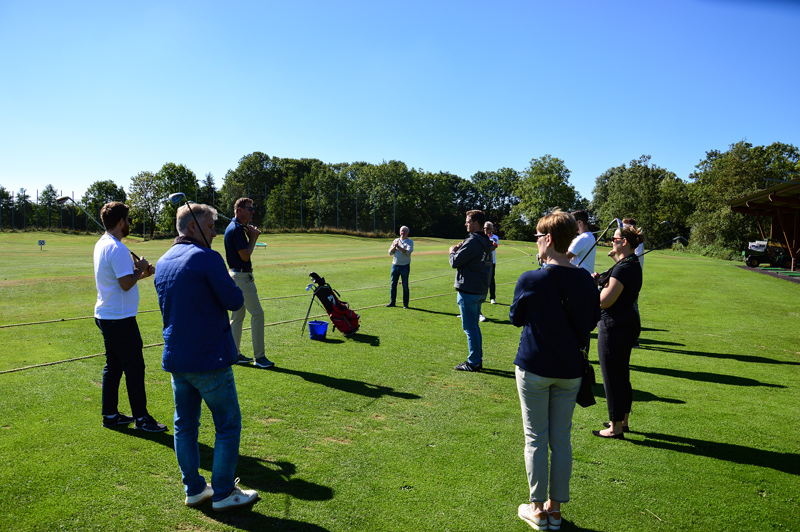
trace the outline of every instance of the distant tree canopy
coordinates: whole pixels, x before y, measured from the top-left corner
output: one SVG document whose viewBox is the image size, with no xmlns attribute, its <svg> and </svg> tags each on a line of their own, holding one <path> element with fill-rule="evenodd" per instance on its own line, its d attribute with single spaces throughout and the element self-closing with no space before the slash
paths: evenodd
<svg viewBox="0 0 800 532">
<path fill-rule="evenodd" d="M 638 226 L 642 228 L 649 245 L 656 245 L 672 237 L 686 234 L 687 224 L 686 219 L 692 210 L 688 195 L 687 185 L 673 173 L 650 163 L 650 155 L 644 155 L 626 165 L 611 168 L 597 178 L 590 209 L 595 216 L 597 225 L 605 227 L 615 219 L 632 218 L 636 220 Z"/>
<path fill-rule="evenodd" d="M 700 245 L 714 245 L 729 249 L 742 249 L 748 241 L 760 238 L 756 217 L 732 212 L 728 204 L 731 200 L 768 188 L 776 183 L 772 180 L 787 180 L 800 168 L 798 147 L 781 143 L 774 143 L 768 146 L 756 146 L 744 141 L 733 144 L 727 152 L 711 151 L 706 153 L 706 158 L 697 165 L 698 171 L 688 176 L 693 182 L 690 188 L 691 198 L 695 207 L 690 217 L 692 241 Z M 765 231 L 769 231 L 769 220 L 765 220 Z"/>
<path fill-rule="evenodd" d="M 119 201 L 125 203 L 127 202 L 127 197 L 123 188 L 118 186 L 111 180 L 97 181 L 90 185 L 81 200 L 83 208 L 97 220 L 100 221 L 100 212 L 103 205 L 112 201 Z"/>
<path fill-rule="evenodd" d="M 674 173 L 649 163 L 650 156 L 644 155 L 626 165 L 612 167 L 597 178 L 590 207 L 599 224 L 609 223 L 615 218 L 633 217 L 643 229 L 649 245 L 656 245 L 675 236 L 691 236 L 690 241 L 693 246 L 708 247 L 734 254 L 746 247 L 747 242 L 760 236 L 755 217 L 732 212 L 728 203 L 732 200 L 772 186 L 774 182 L 768 180 L 786 180 L 800 169 L 798 149 L 791 145 L 777 143 L 767 146 L 754 146 L 744 140 L 731 145 L 728 151 L 710 150 L 689 177 L 689 183 L 677 178 Z M 769 220 L 762 220 L 765 230 L 769 229 Z"/>
<path fill-rule="evenodd" d="M 557 208 L 568 212 L 584 206 L 581 196 L 569 182 L 570 171 L 562 160 L 548 155 L 532 160 L 517 182 L 514 191 L 518 201 L 511 209 L 510 213 L 513 223 L 507 224 L 506 231 L 509 238 L 524 240 L 534 240 L 535 228 L 541 217 Z"/>
<path fill-rule="evenodd" d="M 800 168 L 800 154 L 795 146 L 779 143 L 759 147 L 743 141 L 731 145 L 727 151 L 709 151 L 686 181 L 652 163 L 649 154 L 608 169 L 596 178 L 591 203 L 582 197 L 570 182 L 571 173 L 563 160 L 548 154 L 532 160 L 522 172 L 507 167 L 474 173 L 468 180 L 450 173 L 411 168 L 401 161 L 330 163 L 311 158 L 279 158 L 256 151 L 242 157 L 235 168 L 227 171 L 218 189 L 213 174 L 206 173 L 202 182 L 186 165 L 169 162 L 156 172 L 143 171 L 132 177 L 127 193 L 110 180 L 94 182 L 81 199 L 82 206 L 94 216 L 107 201 L 120 200 L 129 203 L 135 232 L 173 232 L 176 207 L 167 201 L 169 193 L 184 192 L 187 200 L 214 205 L 221 214 L 232 218 L 235 199 L 246 196 L 254 200 L 254 222 L 269 229 L 325 228 L 396 233 L 401 225 L 409 225 L 412 235 L 457 238 L 464 236 L 464 213 L 472 208 L 483 210 L 501 238 L 532 240 L 538 218 L 558 207 L 566 212 L 584 207 L 598 226 L 605 226 L 617 218 L 634 218 L 643 229 L 649 246 L 655 246 L 675 236 L 690 236 L 692 245 L 736 252 L 759 235 L 756 218 L 731 212 L 728 201 L 771 186 L 773 181 L 792 178 Z M 82 228 L 90 222 L 74 207 L 56 205 L 56 189 L 49 184 L 34 201 L 26 188 L 15 195 L 0 185 L 0 222 L 3 228 L 36 225 L 65 228 L 68 222 Z"/>
</svg>

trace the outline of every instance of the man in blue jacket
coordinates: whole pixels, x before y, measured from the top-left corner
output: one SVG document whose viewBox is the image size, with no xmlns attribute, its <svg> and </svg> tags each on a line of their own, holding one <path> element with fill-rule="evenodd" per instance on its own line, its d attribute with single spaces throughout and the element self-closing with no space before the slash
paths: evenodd
<svg viewBox="0 0 800 532">
<path fill-rule="evenodd" d="M 200 204 L 187 205 L 178 209 L 176 227 L 179 234 L 172 247 L 158 260 L 155 283 L 163 319 L 163 336 L 165 343 L 161 368 L 171 373 L 175 404 L 174 427 L 174 447 L 186 493 L 185 505 L 195 507 L 212 498 L 213 510 L 223 511 L 253 503 L 259 499 L 257 491 L 240 489 L 234 474 L 238 459 L 241 428 L 241 416 L 232 368 L 239 358 L 231 331 L 227 311 L 241 308 L 244 300 L 242 293 L 228 274 L 222 256 L 208 247 L 216 234 L 214 226 L 217 215 L 215 208 Z M 212 413 L 216 433 L 211 485 L 198 472 L 200 461 L 198 439 L 202 400 Z"/>
<path fill-rule="evenodd" d="M 457 303 L 461 311 L 462 326 L 468 341 L 469 356 L 467 361 L 455 366 L 454 370 L 461 371 L 476 372 L 482 370 L 482 337 L 479 325 L 482 304 L 486 299 L 491 271 L 493 244 L 484 232 L 485 214 L 479 210 L 471 210 L 466 213 L 465 225 L 469 235 L 464 241 L 450 248 L 449 260 L 451 267 L 457 269 L 454 286 L 458 292 Z"/>
</svg>

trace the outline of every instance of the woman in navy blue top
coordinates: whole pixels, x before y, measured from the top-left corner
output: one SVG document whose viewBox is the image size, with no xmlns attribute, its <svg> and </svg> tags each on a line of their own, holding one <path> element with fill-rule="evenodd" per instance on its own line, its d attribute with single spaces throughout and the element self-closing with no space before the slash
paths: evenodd
<svg viewBox="0 0 800 532">
<path fill-rule="evenodd" d="M 601 320 L 598 324 L 598 357 L 600 362 L 610 421 L 604 424 L 607 428 L 600 431 L 592 431 L 595 436 L 607 438 L 624 439 L 624 432 L 628 431 L 628 421 L 632 403 L 632 390 L 629 366 L 631 351 L 640 333 L 640 325 L 639 316 L 634 307 L 642 285 L 642 270 L 634 250 L 644 241 L 640 230 L 631 225 L 623 225 L 622 229 L 615 232 L 612 245 L 617 263 L 613 268 L 607 285 L 601 288 L 600 298 Z"/>
<path fill-rule="evenodd" d="M 518 516 L 537 529 L 557 529 L 561 522 L 561 504 L 569 501 L 569 485 L 572 467 L 572 451 L 570 437 L 575 400 L 581 383 L 584 360 L 581 349 L 588 346 L 590 331 L 594 329 L 599 318 L 599 295 L 595 283 L 588 272 L 571 264 L 566 255 L 569 246 L 577 233 L 577 223 L 570 214 L 557 211 L 542 218 L 537 225 L 537 242 L 540 260 L 545 264 L 544 268 L 523 273 L 518 280 L 509 316 L 513 325 L 523 328 L 515 361 L 517 386 L 521 404 L 525 441 L 524 454 L 530 493 L 530 504 L 519 505 Z"/>
</svg>

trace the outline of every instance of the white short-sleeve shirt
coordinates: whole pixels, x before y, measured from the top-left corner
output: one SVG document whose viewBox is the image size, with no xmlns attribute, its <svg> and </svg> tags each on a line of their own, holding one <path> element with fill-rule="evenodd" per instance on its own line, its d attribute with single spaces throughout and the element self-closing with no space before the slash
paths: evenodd
<svg viewBox="0 0 800 532">
<path fill-rule="evenodd" d="M 99 319 L 115 320 L 137 316 L 139 301 L 138 284 L 134 284 L 128 291 L 124 291 L 119 284 L 118 279 L 134 273 L 133 260 L 128 249 L 124 244 L 108 233 L 105 233 L 95 245 L 93 258 L 96 284 L 98 294 L 95 309 L 94 316 Z"/>
</svg>

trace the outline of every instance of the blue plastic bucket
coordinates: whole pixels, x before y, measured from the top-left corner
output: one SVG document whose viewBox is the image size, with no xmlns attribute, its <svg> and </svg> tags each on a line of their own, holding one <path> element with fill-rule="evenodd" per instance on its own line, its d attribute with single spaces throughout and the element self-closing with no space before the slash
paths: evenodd
<svg viewBox="0 0 800 532">
<path fill-rule="evenodd" d="M 308 322 L 309 328 L 310 339 L 315 340 L 321 340 L 325 338 L 328 327 L 328 322 L 322 321 L 317 321 L 316 320 Z"/>
</svg>

